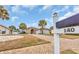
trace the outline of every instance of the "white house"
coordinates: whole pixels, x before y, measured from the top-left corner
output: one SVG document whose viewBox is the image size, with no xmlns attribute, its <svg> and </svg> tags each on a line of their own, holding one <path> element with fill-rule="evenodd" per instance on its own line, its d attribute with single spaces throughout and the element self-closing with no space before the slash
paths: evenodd
<svg viewBox="0 0 79 59">
<path fill-rule="evenodd" d="M 43 34 L 50 34 L 50 32 L 48 31 L 51 31 L 47 28 L 44 28 L 43 30 Z M 36 32 L 36 34 L 42 34 L 41 28 L 40 30 L 39 28 Z"/>
<path fill-rule="evenodd" d="M 2 25 L 0 25 L 0 35 L 5 34 L 10 34 L 10 32 L 9 28 L 6 27 Z"/>
<path fill-rule="evenodd" d="M 27 32 L 29 34 L 36 34 L 36 33 L 38 29 L 34 27 L 28 27 Z"/>
<path fill-rule="evenodd" d="M 30 27 L 26 30 L 28 34 L 42 34 L 41 31 L 41 29 L 33 27 Z M 43 30 L 43 34 L 49 34 L 49 29 L 48 28 L 44 28 Z"/>
</svg>

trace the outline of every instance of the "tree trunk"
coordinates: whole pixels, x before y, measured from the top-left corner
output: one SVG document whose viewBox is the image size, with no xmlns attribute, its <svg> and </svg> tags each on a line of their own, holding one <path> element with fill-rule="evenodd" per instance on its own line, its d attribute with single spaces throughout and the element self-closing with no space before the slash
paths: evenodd
<svg viewBox="0 0 79 59">
<path fill-rule="evenodd" d="M 12 35 L 12 30 L 10 30 L 10 34 Z"/>
<path fill-rule="evenodd" d="M 43 25 L 41 29 L 42 34 L 44 34 L 43 31 L 44 27 L 43 29 Z"/>
<path fill-rule="evenodd" d="M 49 30 L 50 36 L 52 34 L 51 30 Z"/>
</svg>

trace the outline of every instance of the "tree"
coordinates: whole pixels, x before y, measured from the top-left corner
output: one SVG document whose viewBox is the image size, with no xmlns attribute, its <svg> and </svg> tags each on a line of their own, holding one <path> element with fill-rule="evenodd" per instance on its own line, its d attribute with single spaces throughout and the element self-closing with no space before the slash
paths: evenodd
<svg viewBox="0 0 79 59">
<path fill-rule="evenodd" d="M 7 10 L 2 6 L 0 6 L 0 19 L 1 17 L 4 21 L 5 19 L 8 20 L 9 19 L 9 15 Z"/>
<path fill-rule="evenodd" d="M 20 30 L 21 28 L 22 32 L 25 30 L 27 30 L 27 25 L 24 23 L 20 23 L 19 28 Z"/>
<path fill-rule="evenodd" d="M 40 28 L 42 35 L 43 33 L 44 28 L 47 24 L 47 21 L 45 20 L 40 20 L 38 25 L 42 28 Z"/>
<path fill-rule="evenodd" d="M 20 32 L 20 30 L 18 29 L 16 29 L 16 32 Z"/>
<path fill-rule="evenodd" d="M 13 31 L 16 31 L 16 27 L 12 25 L 10 26 L 9 27 L 11 35 Z"/>
</svg>

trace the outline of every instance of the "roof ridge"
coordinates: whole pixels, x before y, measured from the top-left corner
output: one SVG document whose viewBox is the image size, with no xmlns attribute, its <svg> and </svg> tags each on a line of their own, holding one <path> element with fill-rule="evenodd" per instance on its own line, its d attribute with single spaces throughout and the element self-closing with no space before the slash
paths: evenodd
<svg viewBox="0 0 79 59">
<path fill-rule="evenodd" d="M 0 25 L 1 26 L 5 28 L 9 29 L 9 28 L 3 25 Z"/>
</svg>

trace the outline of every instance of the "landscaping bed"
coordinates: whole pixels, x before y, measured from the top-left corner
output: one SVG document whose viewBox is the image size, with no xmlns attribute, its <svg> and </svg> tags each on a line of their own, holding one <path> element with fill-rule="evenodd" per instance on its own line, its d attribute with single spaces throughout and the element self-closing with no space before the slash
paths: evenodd
<svg viewBox="0 0 79 59">
<path fill-rule="evenodd" d="M 36 37 L 28 35 L 24 36 L 23 38 L 19 39 L 13 40 L 2 42 L 0 42 L 0 51 L 3 51 L 8 50 L 21 48 L 26 47 L 38 45 L 42 44 L 51 43 L 48 41 L 42 40 Z"/>
</svg>

